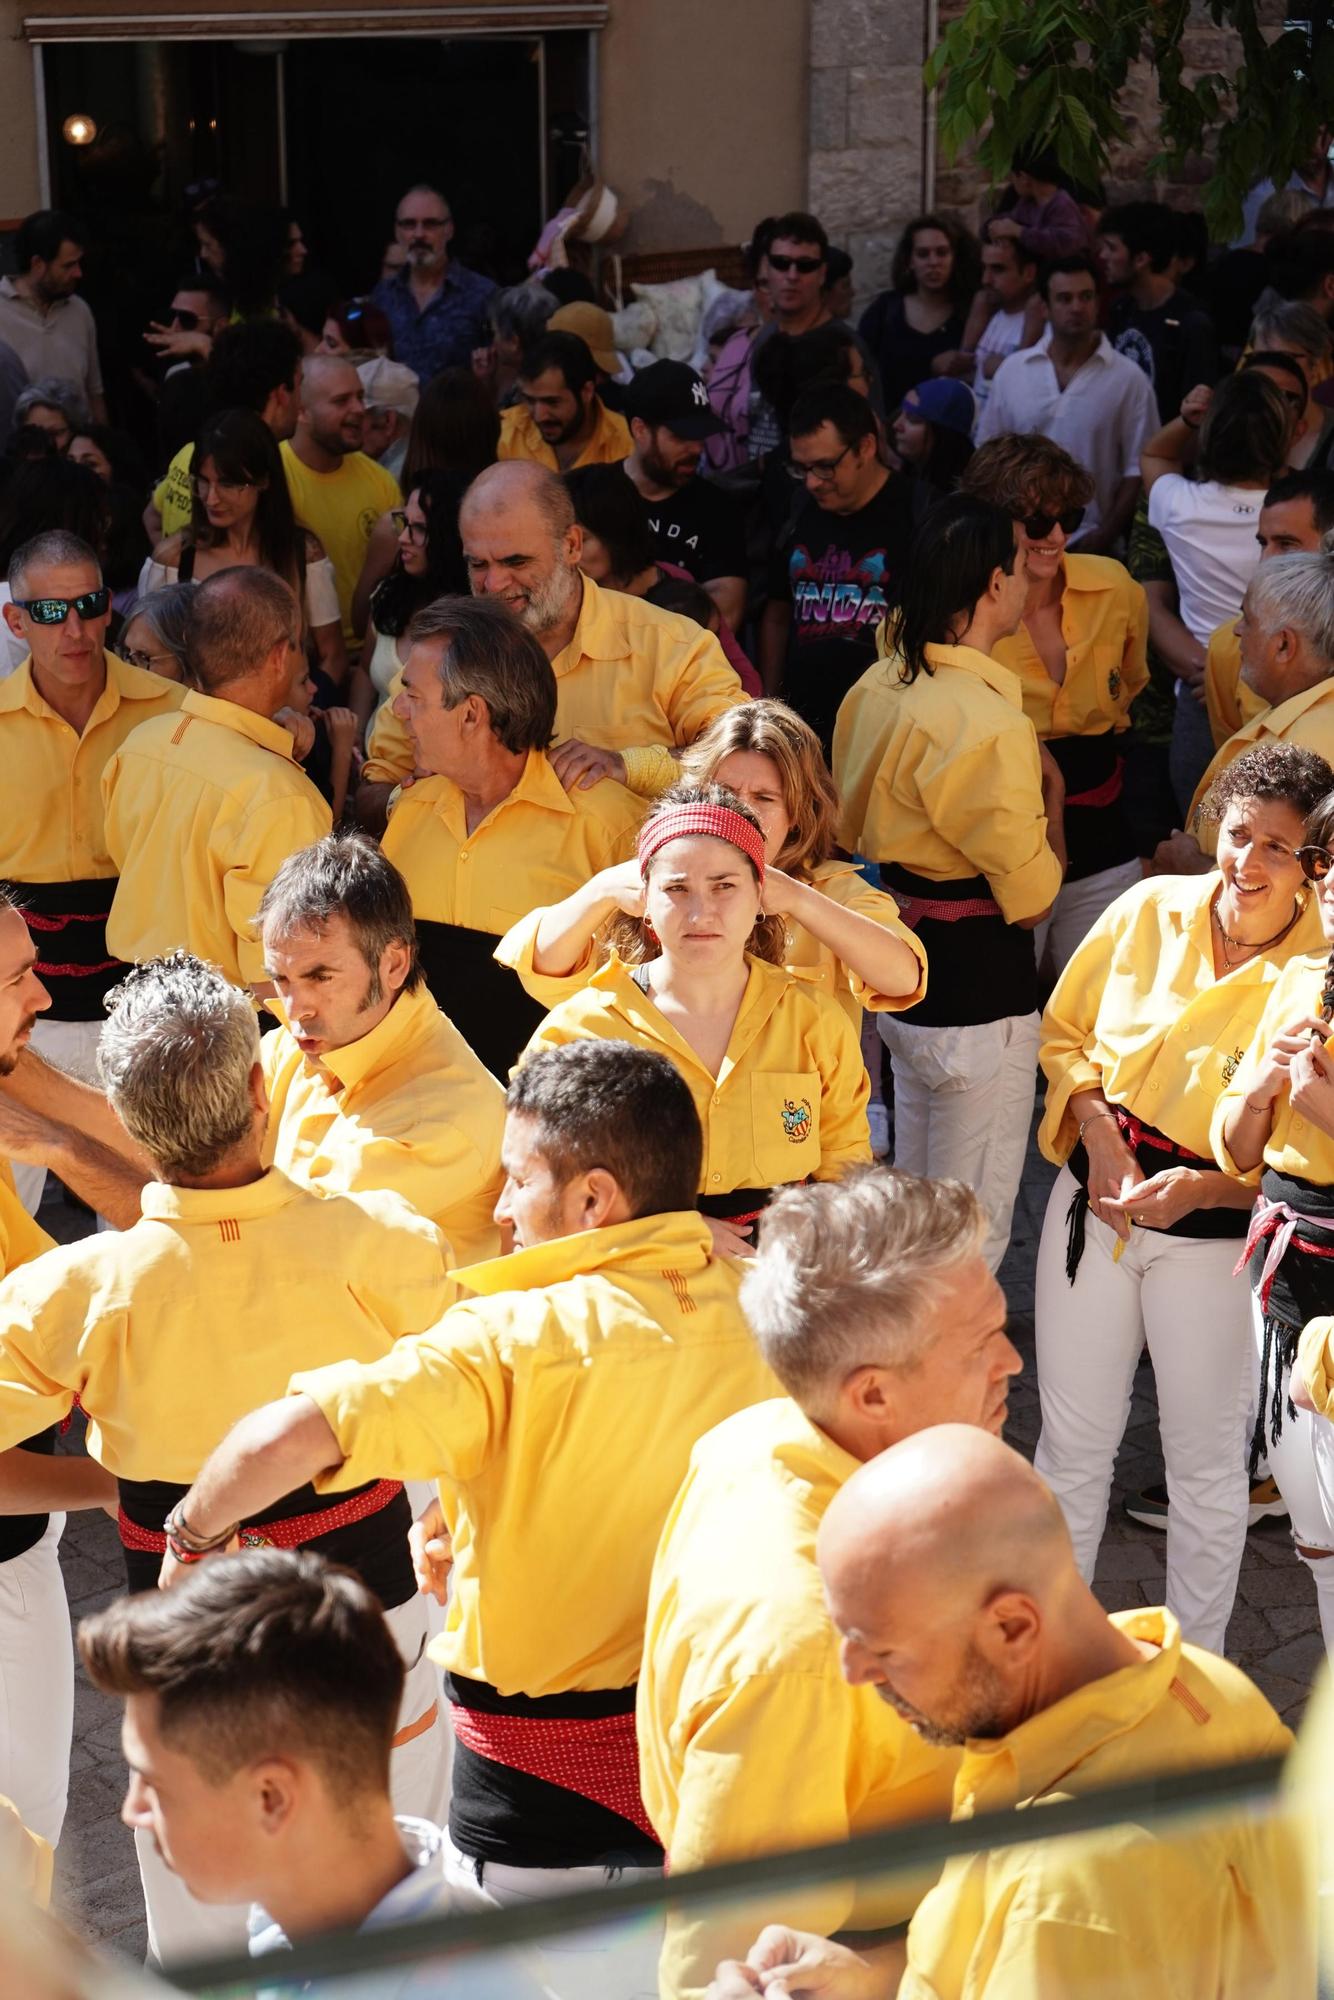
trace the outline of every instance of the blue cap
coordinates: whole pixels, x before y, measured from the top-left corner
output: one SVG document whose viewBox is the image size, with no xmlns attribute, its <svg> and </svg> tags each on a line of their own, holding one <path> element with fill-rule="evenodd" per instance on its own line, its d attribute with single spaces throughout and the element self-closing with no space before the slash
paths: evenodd
<svg viewBox="0 0 1334 2000">
<path fill-rule="evenodd" d="M 971 390 L 961 381 L 945 377 L 933 377 L 909 390 L 905 396 L 902 408 L 913 418 L 923 420 L 970 437 L 976 418 L 976 405 Z"/>
</svg>

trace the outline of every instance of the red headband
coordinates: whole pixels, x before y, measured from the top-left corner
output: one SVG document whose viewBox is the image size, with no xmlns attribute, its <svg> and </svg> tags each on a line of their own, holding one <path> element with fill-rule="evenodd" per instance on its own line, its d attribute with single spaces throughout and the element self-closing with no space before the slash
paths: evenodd
<svg viewBox="0 0 1334 2000">
<path fill-rule="evenodd" d="M 732 808 L 700 803 L 669 806 L 646 823 L 638 839 L 638 857 L 641 879 L 647 876 L 649 862 L 662 847 L 679 838 L 695 835 L 713 836 L 731 845 L 751 860 L 763 887 L 765 868 L 763 838 L 758 828 Z"/>
</svg>

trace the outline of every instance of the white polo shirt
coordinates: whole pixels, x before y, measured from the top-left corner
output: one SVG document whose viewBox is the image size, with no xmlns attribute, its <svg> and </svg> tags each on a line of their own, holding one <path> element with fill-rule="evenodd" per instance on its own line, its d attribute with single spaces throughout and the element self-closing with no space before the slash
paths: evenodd
<svg viewBox="0 0 1334 2000">
<path fill-rule="evenodd" d="M 977 430 L 977 443 L 1010 432 L 1042 434 L 1063 446 L 1095 479 L 1095 493 L 1078 540 L 1092 533 L 1110 509 L 1118 486 L 1125 477 L 1139 477 L 1142 447 L 1160 426 L 1152 387 L 1138 366 L 1116 353 L 1104 333 L 1089 360 L 1078 369 L 1062 392 L 1048 351 L 1052 334 L 1049 327 L 1038 345 L 1011 354 L 997 370 Z"/>
<path fill-rule="evenodd" d="M 0 337 L 16 351 L 32 383 L 52 376 L 72 383 L 85 401 L 104 393 L 93 315 L 85 301 L 76 294 L 55 302 L 46 313 L 17 290 L 11 278 L 0 276 Z"/>
</svg>

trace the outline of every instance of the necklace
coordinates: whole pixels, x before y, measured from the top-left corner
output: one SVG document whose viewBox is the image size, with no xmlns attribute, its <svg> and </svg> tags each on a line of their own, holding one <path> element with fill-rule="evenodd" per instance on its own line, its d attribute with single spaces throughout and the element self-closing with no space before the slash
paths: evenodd
<svg viewBox="0 0 1334 2000">
<path fill-rule="evenodd" d="M 1293 927 L 1301 914 L 1301 905 L 1295 901 L 1292 913 L 1282 928 L 1270 938 L 1252 943 L 1232 937 L 1226 930 L 1216 906 L 1212 910 L 1213 920 L 1223 941 L 1225 960 L 1229 949 L 1250 954 L 1258 953 L 1281 941 Z"/>
</svg>

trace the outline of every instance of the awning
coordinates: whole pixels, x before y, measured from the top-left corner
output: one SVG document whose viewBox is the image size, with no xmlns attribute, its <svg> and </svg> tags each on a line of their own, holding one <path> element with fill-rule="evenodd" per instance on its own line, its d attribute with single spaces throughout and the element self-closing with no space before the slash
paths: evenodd
<svg viewBox="0 0 1334 2000">
<path fill-rule="evenodd" d="M 380 36 L 520 36 L 560 30 L 593 30 L 605 27 L 609 10 L 605 0 L 528 0 L 528 4 L 396 5 L 390 0 L 380 7 L 238 9 L 203 12 L 174 11 L 168 0 L 159 8 L 147 4 L 132 12 L 123 11 L 123 0 L 88 0 L 78 13 L 24 17 L 23 34 L 30 43 L 99 42 L 110 40 L 243 40 Z"/>
</svg>

